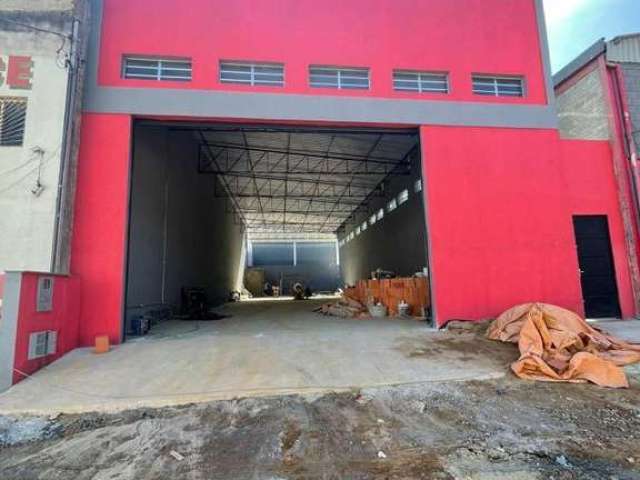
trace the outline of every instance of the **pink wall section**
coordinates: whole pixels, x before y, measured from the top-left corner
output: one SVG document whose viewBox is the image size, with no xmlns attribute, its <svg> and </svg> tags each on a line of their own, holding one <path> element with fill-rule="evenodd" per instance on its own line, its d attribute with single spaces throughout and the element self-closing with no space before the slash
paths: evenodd
<svg viewBox="0 0 640 480">
<path fill-rule="evenodd" d="M 46 312 L 36 312 L 36 303 L 38 279 L 42 274 L 24 272 L 22 276 L 15 354 L 13 380 L 15 384 L 26 377 L 17 371 L 30 374 L 51 363 L 66 353 L 78 346 L 80 304 L 81 300 L 80 283 L 77 278 L 62 276 L 55 276 L 47 274 L 45 276 L 54 278 L 53 303 L 53 310 Z M 57 331 L 57 353 L 28 361 L 29 341 L 29 334 L 46 330 Z"/>
<path fill-rule="evenodd" d="M 534 0 L 322 0 L 279 0 L 267 1 L 245 0 L 188 0 L 188 8 L 183 0 L 105 0 L 101 44 L 99 79 L 100 85 L 157 88 L 180 88 L 341 95 L 544 104 L 546 97 Z M 193 61 L 193 80 L 189 82 L 159 82 L 151 80 L 125 80 L 121 78 L 122 57 L 127 54 L 191 57 Z M 285 87 L 278 88 L 220 84 L 218 80 L 218 62 L 222 59 L 285 63 Z M 370 67 L 371 71 L 371 89 L 366 91 L 309 88 L 308 83 L 309 64 Z M 409 69 L 450 72 L 451 94 L 417 94 L 392 91 L 392 69 Z M 471 89 L 471 73 L 525 75 L 527 94 L 525 98 L 499 98 L 473 95 Z"/>
<path fill-rule="evenodd" d="M 95 335 L 108 334 L 112 343 L 118 343 L 121 339 L 122 306 L 124 291 L 124 273 L 127 221 L 131 119 L 126 115 L 84 114 L 82 122 L 72 248 L 71 272 L 81 280 L 82 290 L 80 344 L 86 346 L 94 343 Z"/>
<path fill-rule="evenodd" d="M 583 313 L 577 257 L 572 222 L 572 214 L 608 214 L 623 317 L 629 317 L 634 313 L 622 225 L 618 207 L 608 142 L 560 141 L 557 131 L 483 128 L 421 127 L 421 135 L 433 282 L 436 313 L 440 325 L 451 319 L 481 319 L 495 316 L 514 304 L 531 301 L 550 302 Z"/>
</svg>

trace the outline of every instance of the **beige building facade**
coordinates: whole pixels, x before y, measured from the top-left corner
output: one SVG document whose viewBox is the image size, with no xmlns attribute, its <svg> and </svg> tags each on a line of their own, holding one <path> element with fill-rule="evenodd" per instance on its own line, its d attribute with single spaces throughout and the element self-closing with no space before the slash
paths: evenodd
<svg viewBox="0 0 640 480">
<path fill-rule="evenodd" d="M 72 200 L 75 152 L 73 127 L 77 127 L 75 113 L 80 100 L 82 60 L 82 19 L 87 13 L 82 3 L 71 0 L 56 0 L 30 1 L 0 0 L 0 270 L 64 271 L 68 268 L 62 240 L 69 217 L 65 210 Z"/>
</svg>

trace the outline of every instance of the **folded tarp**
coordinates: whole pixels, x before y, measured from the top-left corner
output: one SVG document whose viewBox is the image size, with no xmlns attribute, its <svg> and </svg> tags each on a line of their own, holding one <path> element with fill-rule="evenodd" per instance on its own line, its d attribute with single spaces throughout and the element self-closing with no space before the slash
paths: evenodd
<svg viewBox="0 0 640 480">
<path fill-rule="evenodd" d="M 613 337 L 590 325 L 578 315 L 568 310 L 552 305 L 540 303 L 529 303 L 516 306 L 506 311 L 491 323 L 487 331 L 488 338 L 505 342 L 517 343 L 520 351 L 520 358 L 510 366 L 519 378 L 547 381 L 582 382 L 588 381 L 603 386 L 615 388 L 625 388 L 629 386 L 622 366 L 640 361 L 640 344 L 632 344 Z"/>
</svg>

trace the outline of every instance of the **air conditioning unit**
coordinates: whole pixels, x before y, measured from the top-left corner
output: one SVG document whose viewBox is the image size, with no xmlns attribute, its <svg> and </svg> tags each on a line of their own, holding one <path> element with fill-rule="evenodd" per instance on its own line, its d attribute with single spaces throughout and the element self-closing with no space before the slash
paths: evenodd
<svg viewBox="0 0 640 480">
<path fill-rule="evenodd" d="M 39 332 L 30 333 L 29 340 L 28 360 L 31 360 L 43 357 L 49 355 L 55 354 L 57 349 L 57 331 L 43 331 Z"/>
</svg>

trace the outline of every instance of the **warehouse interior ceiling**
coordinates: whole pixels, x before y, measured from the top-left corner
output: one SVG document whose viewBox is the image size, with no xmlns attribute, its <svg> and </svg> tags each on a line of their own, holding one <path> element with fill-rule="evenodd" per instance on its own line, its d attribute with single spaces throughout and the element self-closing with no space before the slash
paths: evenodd
<svg viewBox="0 0 640 480">
<path fill-rule="evenodd" d="M 175 126 L 171 129 L 191 130 L 199 146 L 198 168 L 200 173 L 218 175 L 225 192 L 216 192 L 216 196 L 230 198 L 230 207 L 240 218 L 250 236 L 277 234 L 334 234 L 341 225 L 349 223 L 349 219 L 358 208 L 366 208 L 368 198 L 384 195 L 384 179 L 389 176 L 410 175 L 410 154 L 418 145 L 418 132 L 414 129 L 377 129 L 227 125 L 204 124 Z"/>
</svg>

